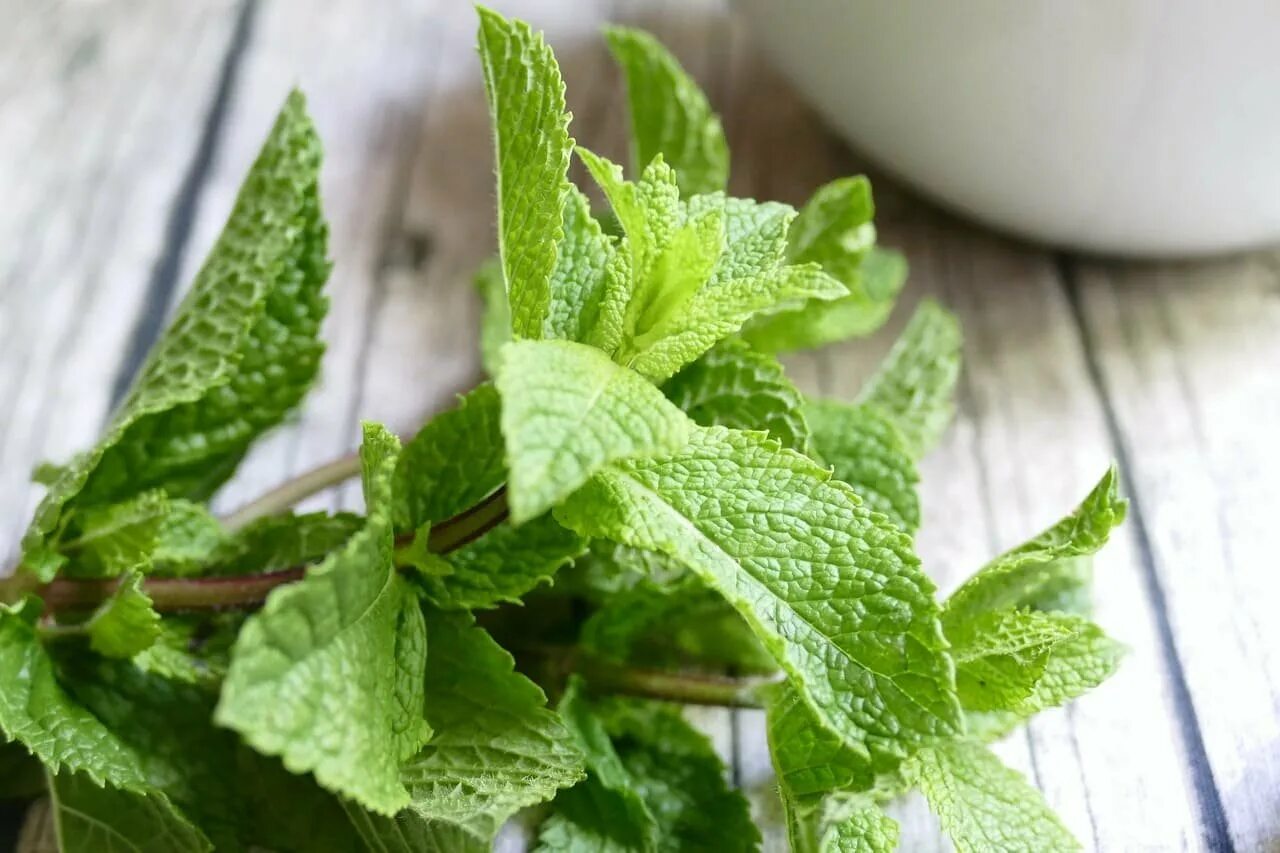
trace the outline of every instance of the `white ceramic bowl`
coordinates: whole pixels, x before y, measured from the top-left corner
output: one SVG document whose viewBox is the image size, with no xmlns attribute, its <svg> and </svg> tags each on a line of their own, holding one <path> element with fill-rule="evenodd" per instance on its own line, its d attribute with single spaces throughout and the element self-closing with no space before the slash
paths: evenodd
<svg viewBox="0 0 1280 853">
<path fill-rule="evenodd" d="M 1176 0 L 963 0 L 737 0 L 759 40 L 778 66 L 854 144 L 929 196 L 998 228 L 1050 244 L 1123 255 L 1195 255 L 1262 245 L 1280 240 L 1280 4 L 1264 0 L 1205 3 Z"/>
</svg>

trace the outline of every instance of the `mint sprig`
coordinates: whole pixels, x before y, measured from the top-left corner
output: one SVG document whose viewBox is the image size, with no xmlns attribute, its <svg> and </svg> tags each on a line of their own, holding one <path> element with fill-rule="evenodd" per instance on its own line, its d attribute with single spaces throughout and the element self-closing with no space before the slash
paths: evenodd
<svg viewBox="0 0 1280 853">
<path fill-rule="evenodd" d="M 0 587 L 0 795 L 49 798 L 33 815 L 53 822 L 61 849 L 482 850 L 517 812 L 539 805 L 534 844 L 543 851 L 757 849 L 761 836 L 709 742 L 680 717 L 679 702 L 763 708 L 789 840 L 796 851 L 892 850 L 899 830 L 881 805 L 912 787 L 922 790 L 960 850 L 1074 850 L 1075 842 L 1035 791 L 984 746 L 1042 710 L 1074 699 L 1114 672 L 1122 649 L 1088 618 L 1090 560 L 1125 514 L 1113 470 L 1065 520 L 991 562 L 941 602 L 911 540 L 921 518 L 918 461 L 948 425 L 962 348 L 958 322 L 940 305 L 925 302 L 855 402 L 806 399 L 772 354 L 868 333 L 886 320 L 906 272 L 901 256 L 877 246 L 870 186 L 863 177 L 834 180 L 800 208 L 727 196 L 728 146 L 708 100 L 674 58 L 646 33 L 613 27 L 605 35 L 625 77 L 633 137 L 630 172 L 571 140 L 562 79 L 550 47 L 528 26 L 481 8 L 478 41 L 496 143 L 498 257 L 481 271 L 487 380 L 404 441 L 369 423 L 359 456 L 318 468 L 219 521 L 205 504 L 257 438 L 297 405 L 319 369 L 326 231 L 317 194 L 320 148 L 300 94 L 290 95 L 189 295 L 99 442 L 66 465 L 40 472 L 49 490 L 26 534 L 22 564 Z M 288 507 L 314 490 L 359 474 L 366 513 L 293 515 Z M 611 209 L 597 212 L 566 174 L 575 149 Z"/>
</svg>

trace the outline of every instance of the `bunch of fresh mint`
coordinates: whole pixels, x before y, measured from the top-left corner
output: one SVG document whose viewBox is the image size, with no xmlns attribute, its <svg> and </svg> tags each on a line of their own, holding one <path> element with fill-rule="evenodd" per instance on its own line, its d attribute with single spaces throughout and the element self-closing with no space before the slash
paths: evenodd
<svg viewBox="0 0 1280 853">
<path fill-rule="evenodd" d="M 960 359 L 957 323 L 940 306 L 924 304 L 856 403 L 808 399 L 790 384 L 773 353 L 866 333 L 884 322 L 906 271 L 901 257 L 877 248 L 867 181 L 835 180 L 802 207 L 727 197 L 728 147 L 704 96 L 659 44 L 641 32 L 611 28 L 606 36 L 627 80 L 635 173 L 573 144 L 560 74 L 549 47 L 525 25 L 480 9 L 479 50 L 496 133 L 499 259 L 479 277 L 491 304 L 482 337 L 492 377 L 403 444 L 380 425 L 366 424 L 359 459 L 366 514 L 289 514 L 288 502 L 333 479 L 314 474 L 221 521 L 205 505 L 257 438 L 300 403 L 320 364 L 327 235 L 316 188 L 321 148 L 297 94 L 284 107 L 190 293 L 97 445 L 64 465 L 38 471 L 47 488 L 0 610 L 0 795 L 41 798 L 63 851 L 307 850 L 470 850 L 487 848 L 504 822 L 529 806 L 538 851 L 741 850 L 761 844 L 747 804 L 706 739 L 682 718 L 678 702 L 762 708 L 794 850 L 892 850 L 898 829 L 880 805 L 910 788 L 921 789 L 959 850 L 1063 850 L 1078 846 L 1036 791 L 985 746 L 1044 708 L 1064 704 L 1108 677 L 1120 651 L 1087 617 L 1091 557 L 1125 513 L 1111 471 L 1066 519 L 985 566 L 942 603 L 912 548 L 920 514 L 916 462 L 947 424 Z M 611 208 L 599 215 L 566 176 L 575 150 Z"/>
</svg>

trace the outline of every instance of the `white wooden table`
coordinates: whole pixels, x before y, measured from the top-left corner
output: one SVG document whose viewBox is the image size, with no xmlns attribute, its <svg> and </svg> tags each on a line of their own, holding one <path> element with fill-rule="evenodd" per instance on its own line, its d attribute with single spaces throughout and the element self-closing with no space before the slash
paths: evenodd
<svg viewBox="0 0 1280 853">
<path fill-rule="evenodd" d="M 13 548 L 36 496 L 26 477 L 37 460 L 60 459 L 90 441 L 215 234 L 242 175 L 289 86 L 305 88 L 327 146 L 324 191 L 335 261 L 325 378 L 298 420 L 266 440 L 222 500 L 227 506 L 354 446 L 361 417 L 407 431 L 479 375 L 471 271 L 493 248 L 489 139 L 469 5 L 458 0 L 61 0 L 0 0 L 0 460 L 0 552 Z M 908 253 L 913 274 L 897 320 L 876 339 L 793 358 L 789 369 L 805 388 L 831 395 L 851 394 L 920 296 L 933 293 L 961 315 L 968 335 L 958 421 L 924 469 L 926 513 L 918 548 L 943 588 L 1070 508 L 1114 456 L 1133 502 L 1130 522 L 1097 563 L 1097 618 L 1133 650 L 1118 677 L 1074 706 L 1041 717 L 1000 751 L 1035 781 L 1087 847 L 1102 850 L 1280 850 L 1280 254 L 1266 252 L 1200 264 L 1120 264 L 1046 251 L 981 232 L 878 179 L 882 241 Z M 508 2 L 496 5 L 547 30 L 565 71 L 577 139 L 616 158 L 624 156 L 624 116 L 618 79 L 595 33 L 607 19 L 653 29 L 702 81 L 723 114 L 734 155 L 733 191 L 796 203 L 827 178 L 866 169 L 760 60 L 745 31 L 716 2 Z M 760 810 L 770 850 L 783 846 L 758 714 L 700 713 Z M 906 851 L 941 847 L 926 809 L 911 801 L 899 809 Z"/>
</svg>

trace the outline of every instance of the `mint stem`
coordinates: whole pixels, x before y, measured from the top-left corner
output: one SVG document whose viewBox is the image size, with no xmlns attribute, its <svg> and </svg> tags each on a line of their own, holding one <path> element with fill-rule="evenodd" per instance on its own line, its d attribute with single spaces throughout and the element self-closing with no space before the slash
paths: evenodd
<svg viewBox="0 0 1280 853">
<path fill-rule="evenodd" d="M 738 678 L 708 674 L 698 674 L 661 670 L 630 668 L 593 658 L 581 658 L 572 667 L 593 689 L 602 692 L 670 701 L 680 703 L 735 708 L 761 708 L 762 704 L 757 692 L 761 687 L 775 682 L 774 677 Z"/>
<path fill-rule="evenodd" d="M 273 572 L 225 577 L 169 578 L 146 578 L 141 588 L 151 598 L 154 608 L 160 612 L 253 607 L 260 605 L 275 587 L 298 581 L 304 576 L 306 567 L 300 566 Z M 428 537 L 428 551 L 439 554 L 447 554 L 473 541 L 505 520 L 508 513 L 505 488 L 499 489 L 472 507 L 431 528 Z M 120 579 L 78 580 L 61 578 L 34 590 L 45 602 L 45 614 L 62 611 L 84 611 L 92 609 L 115 592 Z M 397 546 L 412 542 L 413 532 L 396 537 Z"/>
<path fill-rule="evenodd" d="M 325 489 L 342 483 L 360 474 L 360 462 L 359 453 L 352 453 L 314 468 L 283 483 L 223 518 L 224 526 L 233 532 L 258 519 L 283 512 L 302 500 Z"/>
</svg>

